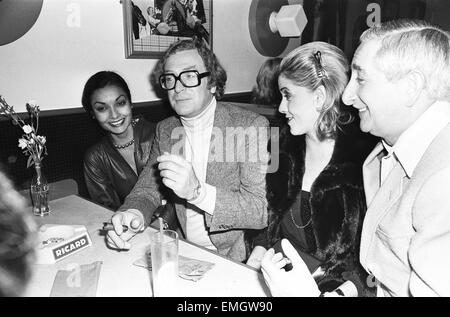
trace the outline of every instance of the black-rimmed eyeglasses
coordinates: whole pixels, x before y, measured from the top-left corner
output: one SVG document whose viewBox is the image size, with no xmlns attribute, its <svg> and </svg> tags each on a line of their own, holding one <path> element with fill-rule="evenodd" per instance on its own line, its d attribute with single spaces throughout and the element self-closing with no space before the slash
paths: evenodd
<svg viewBox="0 0 450 317">
<path fill-rule="evenodd" d="M 159 79 L 160 86 L 165 90 L 170 90 L 174 89 L 177 81 L 178 79 L 184 87 L 190 88 L 199 86 L 201 83 L 201 79 L 210 75 L 210 72 L 206 72 L 200 73 L 195 70 L 182 71 L 178 76 L 172 73 L 165 73 L 160 76 Z"/>
</svg>

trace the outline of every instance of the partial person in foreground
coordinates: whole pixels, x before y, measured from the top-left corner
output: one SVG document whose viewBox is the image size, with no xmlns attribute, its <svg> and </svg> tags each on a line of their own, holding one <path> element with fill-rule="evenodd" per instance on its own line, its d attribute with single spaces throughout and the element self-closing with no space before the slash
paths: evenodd
<svg viewBox="0 0 450 317">
<path fill-rule="evenodd" d="M 84 158 L 84 175 L 87 188 L 92 200 L 114 210 L 119 208 L 134 186 L 148 159 L 155 132 L 156 124 L 150 123 L 142 117 L 133 118 L 131 93 L 127 84 L 121 76 L 111 71 L 100 71 L 89 78 L 84 87 L 82 98 L 82 104 L 87 113 L 93 118 L 106 133 L 101 141 L 90 147 L 86 152 Z"/>
<path fill-rule="evenodd" d="M 346 57 L 339 48 L 324 42 L 312 42 L 301 46 L 290 53 L 282 60 L 279 71 L 278 85 L 283 98 L 278 110 L 287 117 L 289 132 L 286 128 L 280 134 L 280 167 L 277 172 L 267 175 L 267 185 L 269 209 L 269 226 L 254 239 L 254 249 L 247 263 L 256 268 L 260 268 L 263 257 L 271 260 L 261 267 L 266 280 L 277 280 L 275 264 L 272 260 L 276 250 L 281 251 L 280 241 L 285 238 L 294 246 L 293 251 L 299 254 L 315 277 L 321 291 L 332 291 L 345 281 L 351 282 L 353 286 L 352 296 L 368 296 L 370 291 L 366 284 L 367 275 L 359 263 L 359 239 L 366 207 L 364 195 L 362 175 L 362 164 L 368 152 L 358 139 L 361 133 L 350 125 L 351 115 L 341 103 L 341 96 L 348 81 L 348 63 Z M 287 279 L 282 287 L 286 295 L 301 296 L 304 285 L 300 282 Z M 273 294 L 279 294 L 277 290 L 271 288 Z M 291 295 L 287 290 L 294 290 Z"/>
<path fill-rule="evenodd" d="M 14 188 L 10 180 L 0 171 L 0 297 L 22 296 L 24 292 L 31 275 L 31 265 L 34 258 L 33 234 L 35 226 L 30 217 L 31 213 L 26 206 L 24 199 Z"/>
<path fill-rule="evenodd" d="M 259 137 L 267 137 L 268 123 L 267 119 L 257 114 L 223 102 L 216 102 L 223 96 L 226 80 L 226 73 L 213 53 L 204 42 L 196 39 L 189 39 L 176 42 L 169 47 L 158 64 L 156 70 L 161 88 L 166 90 L 170 105 L 177 114 L 158 123 L 154 142 L 148 163 L 141 174 L 136 185 L 112 220 L 116 230 L 108 232 L 107 243 L 111 248 L 128 249 L 132 246 L 129 241 L 135 234 L 143 230 L 149 219 L 160 202 L 162 191 L 168 191 L 175 206 L 183 236 L 192 242 L 239 261 L 243 261 L 247 256 L 244 240 L 244 229 L 261 229 L 267 226 L 267 204 L 265 186 L 265 176 L 267 168 L 267 142 L 260 142 Z M 122 225 L 127 226 L 132 229 L 123 233 Z M 241 141 L 228 143 L 236 138 Z"/>
</svg>

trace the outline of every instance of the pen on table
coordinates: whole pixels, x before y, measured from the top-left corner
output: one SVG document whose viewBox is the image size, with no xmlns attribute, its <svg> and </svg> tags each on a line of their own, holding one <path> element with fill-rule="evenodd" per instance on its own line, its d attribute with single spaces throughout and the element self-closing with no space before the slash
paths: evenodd
<svg viewBox="0 0 450 317">
<path fill-rule="evenodd" d="M 110 222 L 105 222 L 104 221 L 102 230 L 105 231 L 114 230 L 114 225 Z M 128 230 L 128 226 L 122 225 L 123 232 L 126 232 Z"/>
</svg>

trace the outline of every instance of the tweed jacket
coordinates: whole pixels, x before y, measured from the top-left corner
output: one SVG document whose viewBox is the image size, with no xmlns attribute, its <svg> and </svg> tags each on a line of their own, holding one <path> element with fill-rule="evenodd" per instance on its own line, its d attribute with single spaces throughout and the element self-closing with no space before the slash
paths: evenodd
<svg viewBox="0 0 450 317">
<path fill-rule="evenodd" d="M 368 208 L 363 226 L 361 243 L 360 260 L 365 269 L 374 276 L 373 282 L 379 282 L 378 296 L 450 296 L 450 275 L 448 271 L 450 264 L 450 123 L 433 139 L 409 179 L 398 160 L 381 187 L 379 179 L 381 154 L 383 147 L 381 143 L 377 145 L 364 164 L 364 183 Z"/>
<path fill-rule="evenodd" d="M 246 258 L 246 250 L 243 236 L 245 229 L 261 229 L 267 226 L 267 204 L 265 186 L 265 175 L 267 168 L 267 155 L 263 155 L 254 161 L 247 159 L 243 161 L 238 159 L 246 150 L 258 148 L 258 135 L 249 135 L 240 147 L 238 142 L 229 144 L 230 140 L 234 139 L 230 133 L 249 128 L 253 131 L 268 131 L 268 122 L 266 118 L 228 103 L 218 102 L 215 112 L 206 177 L 206 183 L 216 187 L 216 198 L 213 216 L 205 212 L 205 224 L 212 242 L 220 254 L 242 261 Z M 186 136 L 179 117 L 173 116 L 158 123 L 156 133 L 149 160 L 133 190 L 119 210 L 136 209 L 143 213 L 147 223 L 164 196 L 174 203 L 181 230 L 186 237 L 186 200 L 179 198 L 164 186 L 160 180 L 156 158 L 166 152 L 184 155 L 183 147 Z M 267 150 L 267 142 L 260 147 Z"/>
<path fill-rule="evenodd" d="M 115 210 L 123 203 L 125 198 L 130 192 L 135 184 L 149 157 L 151 147 L 154 137 L 156 124 L 147 122 L 143 117 L 140 117 L 134 128 L 134 136 L 135 142 L 134 153 L 137 175 L 113 145 L 109 135 L 103 137 L 101 141 L 90 147 L 85 153 L 83 165 L 85 182 L 91 199 L 98 203 Z"/>
</svg>

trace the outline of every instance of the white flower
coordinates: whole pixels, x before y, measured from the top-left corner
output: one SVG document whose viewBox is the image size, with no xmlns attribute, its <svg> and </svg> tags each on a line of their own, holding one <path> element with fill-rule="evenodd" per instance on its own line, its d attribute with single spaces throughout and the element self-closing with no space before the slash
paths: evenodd
<svg viewBox="0 0 450 317">
<path fill-rule="evenodd" d="M 46 142 L 46 137 L 44 136 L 39 136 L 38 134 L 37 138 L 42 145 L 44 145 Z"/>
<path fill-rule="evenodd" d="M 33 132 L 33 130 L 31 126 L 29 125 L 24 125 L 22 128 L 25 133 L 28 134 L 32 132 Z"/>
<path fill-rule="evenodd" d="M 38 115 L 39 113 L 39 108 L 36 102 L 37 101 L 31 100 L 27 102 L 26 107 L 27 111 L 31 114 Z"/>
<path fill-rule="evenodd" d="M 42 160 L 41 156 L 47 154 L 45 145 L 46 141 L 46 137 L 37 135 L 37 130 L 35 131 L 39 125 L 39 117 L 40 109 L 35 100 L 30 100 L 26 105 L 26 109 L 30 116 L 30 124 L 26 124 L 24 120 L 15 112 L 12 106 L 8 105 L 5 99 L 0 95 L 0 115 L 4 115 L 10 118 L 13 124 L 19 126 L 23 131 L 22 137 L 18 141 L 18 147 L 23 150 L 23 153 L 28 156 L 27 167 L 29 167 L 34 163 Z"/>
<path fill-rule="evenodd" d="M 26 148 L 27 148 L 27 141 L 25 139 L 21 138 L 20 137 L 18 147 L 22 149 L 22 150 Z"/>
<path fill-rule="evenodd" d="M 34 100 L 30 100 L 26 103 L 28 104 L 32 107 L 35 108 L 37 106 L 37 102 Z"/>
</svg>

